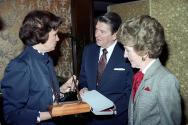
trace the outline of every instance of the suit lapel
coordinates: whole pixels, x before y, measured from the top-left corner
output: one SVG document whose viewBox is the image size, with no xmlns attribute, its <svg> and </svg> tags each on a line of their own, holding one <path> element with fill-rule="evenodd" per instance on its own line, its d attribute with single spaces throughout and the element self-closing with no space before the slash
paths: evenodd
<svg viewBox="0 0 188 125">
<path fill-rule="evenodd" d="M 146 85 L 147 82 L 146 81 L 152 77 L 156 71 L 157 70 L 158 70 L 161 65 L 160 61 L 159 60 L 158 58 L 150 67 L 146 72 L 144 75 L 144 77 L 139 87 L 137 93 L 136 91 L 135 99 L 136 100 L 138 97 L 139 99 L 139 96 Z M 135 102 L 137 101 L 134 101 L 134 103 Z"/>
<path fill-rule="evenodd" d="M 103 80 L 108 79 L 109 75 L 109 74 L 113 69 L 115 67 L 116 63 L 119 63 L 117 60 L 121 61 L 120 56 L 122 53 L 120 48 L 119 47 L 118 42 L 115 46 L 111 56 L 107 64 L 105 69 L 101 80 L 101 85 L 100 83 L 101 86 L 107 83 L 108 82 L 106 82 Z"/>
<path fill-rule="evenodd" d="M 92 57 L 90 57 L 91 59 L 87 61 L 90 63 L 87 63 L 91 65 L 90 66 L 91 70 L 90 68 L 91 73 L 90 71 L 90 76 L 94 76 L 90 78 L 93 80 L 91 80 L 92 82 L 91 86 L 92 85 L 92 88 L 96 88 L 96 84 L 92 84 L 94 83 L 96 83 L 97 79 L 98 62 L 99 58 L 100 47 L 96 45 L 93 49 L 89 50 L 90 54 L 88 55 Z"/>
</svg>

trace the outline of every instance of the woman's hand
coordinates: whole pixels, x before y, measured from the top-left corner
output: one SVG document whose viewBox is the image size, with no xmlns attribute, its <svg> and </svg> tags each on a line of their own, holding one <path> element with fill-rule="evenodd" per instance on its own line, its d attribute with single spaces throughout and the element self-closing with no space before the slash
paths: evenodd
<svg viewBox="0 0 188 125">
<path fill-rule="evenodd" d="M 44 121 L 51 119 L 52 117 L 50 113 L 48 112 L 40 112 L 39 115 L 39 119 L 41 120 L 37 121 L 37 123 L 41 123 L 39 122 Z M 38 120 L 38 118 L 36 119 Z"/>
<path fill-rule="evenodd" d="M 65 83 L 60 87 L 60 91 L 63 93 L 65 93 L 71 91 L 75 91 L 76 89 L 77 84 L 78 86 L 78 80 L 77 80 L 75 75 L 74 75 L 68 79 L 66 83 Z"/>
</svg>

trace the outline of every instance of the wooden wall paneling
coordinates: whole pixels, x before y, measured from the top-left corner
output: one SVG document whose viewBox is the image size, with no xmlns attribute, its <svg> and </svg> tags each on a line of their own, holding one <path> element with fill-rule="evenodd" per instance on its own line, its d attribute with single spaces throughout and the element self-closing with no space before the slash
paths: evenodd
<svg viewBox="0 0 188 125">
<path fill-rule="evenodd" d="M 90 42 L 91 41 L 93 41 L 93 4 L 92 0 L 72 0 L 71 3 L 72 24 L 72 35 L 73 59 L 73 69 L 75 74 L 79 74 L 80 66 L 81 61 L 82 53 L 84 46 Z"/>
</svg>

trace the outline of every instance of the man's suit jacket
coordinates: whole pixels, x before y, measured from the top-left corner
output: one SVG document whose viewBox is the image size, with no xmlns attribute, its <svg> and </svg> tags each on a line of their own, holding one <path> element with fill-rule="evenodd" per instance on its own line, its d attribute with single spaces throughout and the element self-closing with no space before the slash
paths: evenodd
<svg viewBox="0 0 188 125">
<path fill-rule="evenodd" d="M 133 102 L 132 95 L 130 96 L 129 107 L 129 125 L 180 125 L 181 121 L 181 106 L 179 90 L 179 83 L 175 76 L 170 73 L 166 68 L 162 66 L 159 60 L 160 59 L 157 59 L 146 72 L 142 81 L 135 96 L 135 100 Z"/>
<path fill-rule="evenodd" d="M 102 77 L 101 81 L 98 86 L 97 85 L 96 87 L 98 62 L 99 58 L 100 47 L 95 44 L 97 43 L 92 43 L 94 44 L 91 44 L 86 47 L 85 48 L 83 53 L 82 62 L 80 74 L 80 78 L 79 82 L 80 88 L 86 87 L 90 90 L 96 90 L 114 102 L 116 106 L 117 110 L 117 115 L 122 114 L 120 113 L 125 113 L 126 115 L 123 120 L 126 121 L 127 117 L 127 112 L 129 98 L 132 84 L 132 76 L 133 74 L 132 69 L 128 60 L 123 57 L 124 53 L 124 49 L 122 45 L 123 44 L 117 43 L 115 46 L 111 56 L 107 64 Z"/>
<path fill-rule="evenodd" d="M 52 88 L 51 83 L 53 82 L 56 89 L 59 89 L 58 84 L 51 59 L 49 58 L 47 54 L 41 55 L 43 54 L 40 54 L 35 50 L 31 47 L 27 47 L 19 56 L 10 62 L 5 71 L 5 74 L 3 79 L 1 82 L 2 86 L 1 84 L 3 95 L 3 106 L 5 121 L 10 124 L 13 125 L 36 125 L 37 119 L 38 114 L 39 116 L 39 111 L 43 112 L 44 111 L 48 111 L 48 106 L 52 104 L 53 103 L 52 92 Z M 46 121 L 48 122 L 42 122 L 41 125 L 55 125 L 50 121 Z"/>
</svg>

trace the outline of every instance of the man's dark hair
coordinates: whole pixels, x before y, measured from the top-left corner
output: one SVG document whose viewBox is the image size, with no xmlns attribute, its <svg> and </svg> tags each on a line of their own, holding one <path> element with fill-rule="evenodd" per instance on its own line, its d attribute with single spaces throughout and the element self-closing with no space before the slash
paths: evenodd
<svg viewBox="0 0 188 125">
<path fill-rule="evenodd" d="M 113 12 L 109 12 L 105 14 L 106 15 L 100 16 L 98 17 L 96 21 L 98 22 L 102 22 L 110 25 L 111 26 L 111 30 L 112 34 L 113 34 L 118 31 L 119 28 L 122 22 L 121 18 L 117 13 Z"/>
</svg>

